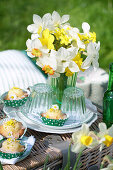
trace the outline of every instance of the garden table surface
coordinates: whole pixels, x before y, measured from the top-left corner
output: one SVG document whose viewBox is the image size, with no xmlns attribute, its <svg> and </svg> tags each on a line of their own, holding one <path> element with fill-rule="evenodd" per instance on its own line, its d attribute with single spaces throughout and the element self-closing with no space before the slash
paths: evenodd
<svg viewBox="0 0 113 170">
<path fill-rule="evenodd" d="M 3 169 L 6 170 L 20 170 L 33 169 L 31 170 L 39 169 L 43 169 L 43 167 L 45 160 L 47 156 L 48 154 L 49 156 L 48 167 L 50 167 L 50 169 L 55 169 L 57 166 L 57 170 L 59 165 L 59 168 L 62 164 L 62 160 L 63 156 L 60 150 L 56 148 L 51 148 L 45 145 L 43 139 L 48 135 L 53 135 L 51 134 L 39 132 L 33 131 L 35 130 L 28 129 L 26 135 L 27 136 L 33 135 L 36 139 L 35 145 L 33 147 L 31 152 L 29 156 L 22 161 L 17 163 L 14 165 L 3 165 Z M 90 160 L 90 161 L 86 163 L 86 157 L 87 151 L 85 151 L 82 155 L 81 157 L 82 167 L 79 169 L 83 170 L 87 169 L 87 165 L 89 167 L 94 164 L 93 160 Z M 98 131 L 98 123 L 102 121 L 102 113 L 100 109 L 98 109 L 98 118 L 90 127 L 91 130 L 95 130 Z M 59 136 L 62 138 L 62 141 L 66 141 L 71 139 L 71 135 L 73 134 L 63 134 Z M 2 119 L 6 117 L 6 116 L 2 109 L 2 105 L 0 108 L 0 119 Z M 95 163 L 99 162 L 98 161 L 98 157 L 96 158 L 94 158 Z M 113 145 L 112 147 L 112 156 L 113 154 Z"/>
</svg>

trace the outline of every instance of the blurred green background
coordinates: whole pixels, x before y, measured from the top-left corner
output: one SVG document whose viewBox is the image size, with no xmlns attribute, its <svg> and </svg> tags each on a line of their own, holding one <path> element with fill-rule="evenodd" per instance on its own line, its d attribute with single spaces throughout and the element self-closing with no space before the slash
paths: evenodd
<svg viewBox="0 0 113 170">
<path fill-rule="evenodd" d="M 70 16 L 70 22 L 72 26 L 75 26 L 81 29 L 81 25 L 84 21 L 89 23 L 91 27 L 91 31 L 92 31 L 96 32 L 97 36 L 97 41 L 98 39 L 101 43 L 100 57 L 99 62 L 101 67 L 108 71 L 110 62 L 113 62 L 113 8 L 113 4 L 112 0 L 16 0 L 0 0 L 0 51 L 10 49 L 17 49 L 21 50 L 26 49 L 26 41 L 29 37 L 30 39 L 30 34 L 27 30 L 27 26 L 33 23 L 32 18 L 33 14 L 37 14 L 41 16 L 42 16 L 46 13 L 50 12 L 51 13 L 55 10 L 61 14 L 59 15 L 67 14 L 71 15 Z"/>
</svg>

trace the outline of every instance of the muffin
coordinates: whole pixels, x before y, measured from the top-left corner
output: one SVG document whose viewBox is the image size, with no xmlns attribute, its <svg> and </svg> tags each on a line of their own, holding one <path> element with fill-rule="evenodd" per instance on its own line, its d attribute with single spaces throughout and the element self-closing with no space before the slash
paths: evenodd
<svg viewBox="0 0 113 170">
<path fill-rule="evenodd" d="M 57 105 L 53 105 L 51 109 L 50 107 L 49 111 L 48 109 L 47 112 L 41 114 L 41 118 L 44 123 L 44 124 L 52 126 L 63 126 L 66 120 L 67 120 L 67 116 L 64 112 L 63 114 L 62 112 Z"/>
<path fill-rule="evenodd" d="M 4 124 L 0 125 L 0 134 L 5 137 L 7 138 L 11 137 L 17 139 L 23 135 L 24 133 L 25 128 L 22 123 L 14 119 L 11 119 L 9 120 L 2 123 Z"/>
<path fill-rule="evenodd" d="M 11 88 L 8 92 L 7 97 L 6 95 L 5 100 L 19 100 L 24 98 L 28 96 L 27 92 L 26 92 L 21 89 L 17 87 L 15 87 Z"/>
<path fill-rule="evenodd" d="M 25 146 L 20 144 L 20 141 L 15 139 L 9 138 L 2 143 L 2 147 L 0 149 L 1 152 L 8 153 L 13 153 L 11 154 L 22 152 L 25 150 Z"/>
<path fill-rule="evenodd" d="M 62 119 L 66 119 L 67 118 L 66 114 L 62 113 L 63 112 L 59 109 L 58 105 L 53 105 L 52 108 L 49 109 L 46 113 L 42 113 L 41 116 L 49 119 L 56 119 L 57 120 Z"/>
</svg>

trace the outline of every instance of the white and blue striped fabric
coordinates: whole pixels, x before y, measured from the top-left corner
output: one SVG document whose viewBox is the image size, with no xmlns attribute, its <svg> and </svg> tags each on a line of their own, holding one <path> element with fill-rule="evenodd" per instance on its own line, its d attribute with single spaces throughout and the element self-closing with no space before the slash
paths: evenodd
<svg viewBox="0 0 113 170">
<path fill-rule="evenodd" d="M 34 84 L 41 83 L 46 83 L 46 79 L 45 77 L 32 62 L 23 52 L 15 50 L 5 50 L 7 51 L 0 52 L 0 95 L 12 88 L 14 86 L 19 87 L 23 89 L 25 89 L 29 86 L 33 86 Z"/>
</svg>

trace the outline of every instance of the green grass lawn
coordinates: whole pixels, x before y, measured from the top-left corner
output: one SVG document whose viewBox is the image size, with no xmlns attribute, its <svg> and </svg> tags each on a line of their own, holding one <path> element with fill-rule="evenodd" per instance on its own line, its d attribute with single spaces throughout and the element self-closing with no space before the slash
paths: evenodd
<svg viewBox="0 0 113 170">
<path fill-rule="evenodd" d="M 70 22 L 72 26 L 75 26 L 81 29 L 81 25 L 84 21 L 88 22 L 91 26 L 91 31 L 95 31 L 97 34 L 97 40 L 101 41 L 100 60 L 99 58 L 100 67 L 104 68 L 104 69 L 108 70 L 109 64 L 111 62 L 113 62 L 113 15 L 112 0 L 16 0 L 0 0 L 0 51 L 8 49 L 20 49 L 18 50 L 26 49 L 26 40 L 30 37 L 30 33 L 27 30 L 27 26 L 32 23 L 32 18 L 33 14 L 37 14 L 41 16 L 42 16 L 46 13 L 50 12 L 51 13 L 55 10 L 61 14 L 61 15 L 65 14 L 69 14 L 70 16 Z"/>
</svg>

